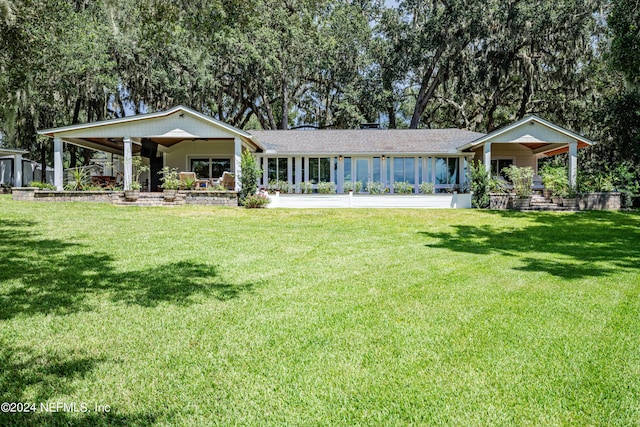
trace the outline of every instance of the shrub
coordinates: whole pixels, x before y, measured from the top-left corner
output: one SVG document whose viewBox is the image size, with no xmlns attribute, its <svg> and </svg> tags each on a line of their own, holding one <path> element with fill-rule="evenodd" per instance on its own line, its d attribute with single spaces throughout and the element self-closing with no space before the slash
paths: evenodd
<svg viewBox="0 0 640 427">
<path fill-rule="evenodd" d="M 532 181 L 534 173 L 533 169 L 530 167 L 519 167 L 515 165 L 511 165 L 508 167 L 503 169 L 503 172 L 507 175 L 511 182 L 512 182 L 515 194 L 520 198 L 526 198 L 532 195 Z"/>
<path fill-rule="evenodd" d="M 540 170 L 543 185 L 546 189 L 550 190 L 553 196 L 558 196 L 567 190 L 569 184 L 568 179 L 568 174 L 567 170 L 564 166 L 560 165 L 545 164 Z"/>
<path fill-rule="evenodd" d="M 379 182 L 373 181 L 374 182 L 369 182 L 367 185 L 367 190 L 370 194 L 377 195 L 386 193 L 389 191 L 383 184 Z"/>
<path fill-rule="evenodd" d="M 56 190 L 56 187 L 52 184 L 35 181 L 29 183 L 28 187 L 33 187 L 38 188 L 42 190 Z"/>
<path fill-rule="evenodd" d="M 423 183 L 419 184 L 419 189 L 420 193 L 425 194 L 434 194 L 435 190 L 435 187 L 433 183 L 429 182 L 421 182 Z"/>
<path fill-rule="evenodd" d="M 311 182 L 305 181 L 306 182 L 301 182 L 299 185 L 300 192 L 304 194 L 309 194 L 313 192 L 313 185 Z"/>
<path fill-rule="evenodd" d="M 317 184 L 318 192 L 322 194 L 332 194 L 336 192 L 336 188 L 334 183 L 332 182 L 326 182 L 322 181 Z"/>
<path fill-rule="evenodd" d="M 362 192 L 364 186 L 362 182 L 360 181 L 353 182 L 349 181 L 345 181 L 343 188 L 344 192 L 353 191 L 357 193 Z"/>
<path fill-rule="evenodd" d="M 273 193 L 277 191 L 281 192 L 282 193 L 289 193 L 291 189 L 291 185 L 286 181 L 280 180 L 271 180 L 268 184 L 268 190 Z"/>
<path fill-rule="evenodd" d="M 410 183 L 407 181 L 398 181 L 400 182 L 395 182 L 393 186 L 394 190 L 395 193 L 400 194 L 409 194 L 413 193 L 414 189 L 414 185 Z"/>
<path fill-rule="evenodd" d="M 483 163 L 478 161 L 474 163 L 470 163 L 469 168 L 471 183 L 471 190 L 473 191 L 472 202 L 472 206 L 476 208 L 487 208 L 490 204 L 490 198 L 489 194 L 492 190 L 491 180 L 491 176 Z"/>
<path fill-rule="evenodd" d="M 162 177 L 160 178 L 162 182 L 161 188 L 169 190 L 178 190 L 181 184 L 177 168 L 172 168 L 165 166 L 158 172 Z"/>
<path fill-rule="evenodd" d="M 261 193 L 258 193 L 246 196 L 244 200 L 243 206 L 248 209 L 263 208 L 267 206 L 271 201 L 268 195 Z"/>
<path fill-rule="evenodd" d="M 241 163 L 241 187 L 239 197 L 239 203 L 243 205 L 245 198 L 256 193 L 258 179 L 262 173 L 262 169 L 258 165 L 253 155 L 249 151 L 245 150 L 242 152 Z"/>
</svg>

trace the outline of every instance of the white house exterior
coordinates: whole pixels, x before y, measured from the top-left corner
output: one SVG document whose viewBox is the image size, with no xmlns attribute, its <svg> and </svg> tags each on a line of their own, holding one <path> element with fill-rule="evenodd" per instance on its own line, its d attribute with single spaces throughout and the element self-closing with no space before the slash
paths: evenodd
<svg viewBox="0 0 640 427">
<path fill-rule="evenodd" d="M 253 153 L 264 171 L 259 184 L 265 188 L 271 180 L 285 181 L 298 191 L 301 183 L 333 182 L 340 193 L 346 182 L 377 182 L 391 189 L 396 181 L 410 182 L 416 193 L 420 182 L 431 182 L 440 191 L 467 188 L 468 166 L 471 161 L 481 160 L 489 169 L 493 163 L 496 171 L 506 165 L 531 166 L 537 174 L 537 160 L 542 157 L 568 151 L 570 158 L 570 180 L 575 184 L 577 149 L 593 144 L 588 139 L 534 116 L 530 116 L 489 134 L 457 129 L 383 130 L 332 130 L 244 131 L 183 106 L 178 106 L 167 111 L 44 130 L 38 133 L 51 137 L 54 144 L 55 186 L 61 190 L 63 186 L 63 152 L 65 143 L 105 152 L 109 158 L 118 157 L 121 161 L 124 188 L 129 188 L 132 180 L 131 156 L 140 154 L 150 166 L 150 173 L 142 177 L 148 184 L 148 191 L 158 191 L 158 171 L 164 166 L 195 172 L 198 178 L 218 178 L 225 170 L 235 174 L 236 190 L 240 187 L 240 160 L 243 149 Z M 114 176 L 116 171 L 106 171 Z"/>
</svg>

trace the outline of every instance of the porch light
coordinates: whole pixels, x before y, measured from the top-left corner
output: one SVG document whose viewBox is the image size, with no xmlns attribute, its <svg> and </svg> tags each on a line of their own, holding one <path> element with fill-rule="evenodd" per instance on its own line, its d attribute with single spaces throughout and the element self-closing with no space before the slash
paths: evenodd
<svg viewBox="0 0 640 427">
<path fill-rule="evenodd" d="M 383 154 L 381 157 L 381 158 L 383 161 L 386 160 L 386 155 Z"/>
<path fill-rule="evenodd" d="M 339 161 L 343 161 L 343 156 L 341 155 L 339 155 L 339 159 L 338 157 Z"/>
</svg>

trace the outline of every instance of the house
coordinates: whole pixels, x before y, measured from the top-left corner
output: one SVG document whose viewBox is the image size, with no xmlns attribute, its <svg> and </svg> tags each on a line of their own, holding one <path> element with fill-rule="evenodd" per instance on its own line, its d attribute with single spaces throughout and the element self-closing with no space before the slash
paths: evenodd
<svg viewBox="0 0 640 427">
<path fill-rule="evenodd" d="M 54 139 L 54 184 L 61 190 L 63 186 L 63 157 L 64 143 L 106 152 L 109 160 L 121 158 L 124 187 L 129 189 L 132 179 L 131 157 L 137 154 L 148 160 L 150 171 L 145 177 L 148 191 L 157 191 L 159 182 L 158 171 L 164 166 L 195 172 L 198 178 L 218 178 L 226 171 L 232 172 L 236 180 L 236 191 L 240 188 L 240 160 L 243 149 L 253 153 L 264 172 L 259 184 L 264 187 L 272 180 L 286 181 L 294 187 L 305 181 L 317 185 L 320 181 L 334 182 L 339 193 L 344 190 L 345 181 L 378 182 L 392 189 L 395 181 L 409 182 L 416 190 L 421 182 L 432 182 L 437 190 L 443 191 L 467 187 L 467 169 L 471 161 L 482 161 L 488 169 L 500 170 L 510 164 L 530 166 L 537 172 L 539 158 L 568 151 L 570 160 L 569 176 L 571 183 L 576 184 L 577 149 L 594 144 L 588 139 L 535 116 L 529 116 L 489 134 L 457 129 L 383 130 L 378 129 L 294 131 L 244 131 L 186 107 L 179 106 L 166 111 L 44 130 L 38 132 Z"/>
</svg>

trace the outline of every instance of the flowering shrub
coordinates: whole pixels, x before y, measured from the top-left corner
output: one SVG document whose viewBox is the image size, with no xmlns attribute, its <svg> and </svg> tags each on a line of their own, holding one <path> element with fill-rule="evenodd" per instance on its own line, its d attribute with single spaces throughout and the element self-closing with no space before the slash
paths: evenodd
<svg viewBox="0 0 640 427">
<path fill-rule="evenodd" d="M 267 206 L 271 201 L 268 195 L 263 193 L 257 193 L 252 195 L 248 195 L 244 200 L 244 207 L 249 209 L 252 208 L 263 208 Z"/>
<path fill-rule="evenodd" d="M 414 189 L 413 185 L 406 181 L 402 181 L 398 182 L 394 182 L 394 193 L 399 194 L 409 194 L 413 193 Z"/>
<path fill-rule="evenodd" d="M 420 193 L 425 194 L 433 194 L 435 191 L 435 187 L 433 183 L 429 182 L 421 182 L 419 186 Z"/>
<path fill-rule="evenodd" d="M 334 183 L 332 182 L 325 182 L 323 181 L 318 183 L 318 192 L 322 194 L 332 194 L 336 192 L 336 188 Z"/>
<path fill-rule="evenodd" d="M 370 194 L 375 195 L 383 194 L 388 192 L 389 190 L 382 183 L 375 181 L 371 182 L 368 182 L 367 186 L 367 190 Z"/>
</svg>

